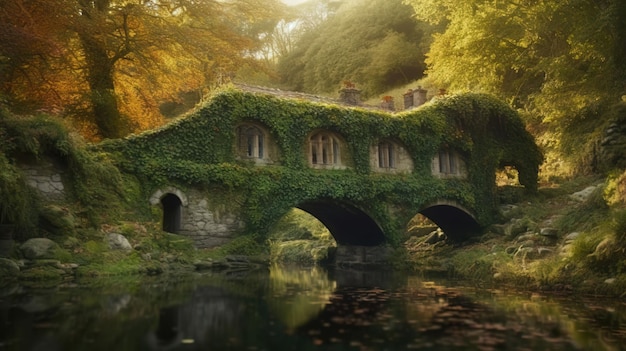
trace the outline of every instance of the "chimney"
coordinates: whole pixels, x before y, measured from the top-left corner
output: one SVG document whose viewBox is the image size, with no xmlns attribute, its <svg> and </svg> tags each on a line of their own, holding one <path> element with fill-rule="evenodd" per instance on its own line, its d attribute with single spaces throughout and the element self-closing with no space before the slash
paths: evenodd
<svg viewBox="0 0 626 351">
<path fill-rule="evenodd" d="M 410 89 L 405 93 L 403 94 L 404 100 L 404 109 L 408 109 L 412 107 L 413 107 L 413 91 L 414 90 Z"/>
<path fill-rule="evenodd" d="M 395 111 L 395 109 L 394 98 L 391 96 L 383 96 L 382 98 L 381 105 L 380 105 L 382 109 L 390 111 Z"/>
<path fill-rule="evenodd" d="M 349 81 L 344 81 L 344 87 L 339 90 L 339 98 L 340 102 L 350 105 L 356 106 L 361 104 L 360 97 L 360 90 L 355 87 L 355 84 Z"/>
<path fill-rule="evenodd" d="M 419 86 L 418 87 L 417 89 L 413 91 L 413 106 L 418 107 L 422 105 L 427 102 L 427 90 L 421 88 L 423 87 Z"/>
</svg>

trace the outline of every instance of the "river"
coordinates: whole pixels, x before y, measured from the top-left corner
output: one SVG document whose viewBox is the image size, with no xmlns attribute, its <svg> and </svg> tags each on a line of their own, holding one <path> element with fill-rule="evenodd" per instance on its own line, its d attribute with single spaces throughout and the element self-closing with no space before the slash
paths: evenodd
<svg viewBox="0 0 626 351">
<path fill-rule="evenodd" d="M 12 286 L 0 288 L 0 350 L 258 350 L 356 350 L 360 351 L 391 350 L 619 350 L 626 348 L 626 307 L 621 301 L 572 297 L 553 297 L 534 293 L 472 287 L 470 283 L 456 282 L 386 271 L 326 270 L 322 268 L 273 267 L 256 271 L 194 274 L 174 277 L 144 278 L 135 277 L 59 286 L 47 289 Z"/>
</svg>

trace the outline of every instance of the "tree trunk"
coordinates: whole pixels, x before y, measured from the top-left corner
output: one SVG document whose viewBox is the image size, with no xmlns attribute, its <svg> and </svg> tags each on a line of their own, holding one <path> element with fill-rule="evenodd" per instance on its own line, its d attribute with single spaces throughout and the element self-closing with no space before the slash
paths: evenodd
<svg viewBox="0 0 626 351">
<path fill-rule="evenodd" d="M 97 128 L 101 137 L 106 138 L 117 138 L 125 136 L 129 132 L 128 123 L 122 115 L 119 110 L 116 97 L 113 76 L 113 60 L 109 58 L 106 51 L 99 42 L 88 33 L 80 33 L 79 35 L 85 55 L 87 66 L 87 78 L 90 89 L 90 99 Z"/>
</svg>

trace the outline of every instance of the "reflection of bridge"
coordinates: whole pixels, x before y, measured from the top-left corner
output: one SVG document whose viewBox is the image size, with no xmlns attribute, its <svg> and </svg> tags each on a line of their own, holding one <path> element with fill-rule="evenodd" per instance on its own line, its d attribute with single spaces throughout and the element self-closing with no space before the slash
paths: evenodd
<svg viewBox="0 0 626 351">
<path fill-rule="evenodd" d="M 101 147 L 120 157 L 121 169 L 142 179 L 153 206 L 162 207 L 163 230 L 192 237 L 199 247 L 212 247 L 228 242 L 238 235 L 265 233 L 270 226 L 290 209 L 296 207 L 308 212 L 320 220 L 330 231 L 339 245 L 375 246 L 398 243 L 411 217 L 421 212 L 442 228 L 450 238 L 457 239 L 490 223 L 496 212 L 495 173 L 499 167 L 514 166 L 519 172 L 520 183 L 534 190 L 541 155 L 516 113 L 503 104 L 487 96 L 474 94 L 446 97 L 411 111 L 396 114 L 232 90 L 219 94 L 195 112 L 160 129 L 125 139 L 106 142 Z"/>
</svg>

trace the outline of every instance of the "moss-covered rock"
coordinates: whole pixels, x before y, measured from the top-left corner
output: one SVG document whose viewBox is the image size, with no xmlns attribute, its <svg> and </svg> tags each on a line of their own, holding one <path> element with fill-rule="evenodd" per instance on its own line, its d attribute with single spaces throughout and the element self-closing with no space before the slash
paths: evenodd
<svg viewBox="0 0 626 351">
<path fill-rule="evenodd" d="M 33 281 L 46 281 L 50 283 L 62 281 L 65 271 L 61 269 L 55 267 L 51 265 L 45 264 L 47 265 L 36 266 L 29 268 L 23 270 L 20 276 L 20 280 Z"/>
<path fill-rule="evenodd" d="M 52 234 L 62 236 L 72 235 L 75 229 L 76 221 L 74 216 L 68 208 L 57 205 L 50 204 L 43 207 L 40 212 L 40 226 L 44 229 Z"/>
<path fill-rule="evenodd" d="M 4 258 L 0 258 L 0 276 L 2 279 L 9 278 L 17 276 L 20 272 L 20 269 L 16 262 L 12 260 Z"/>
<path fill-rule="evenodd" d="M 20 250 L 24 256 L 26 258 L 30 260 L 39 259 L 51 259 L 55 257 L 57 250 L 61 248 L 53 241 L 49 239 L 45 238 L 32 238 L 23 243 L 20 247 Z"/>
</svg>

